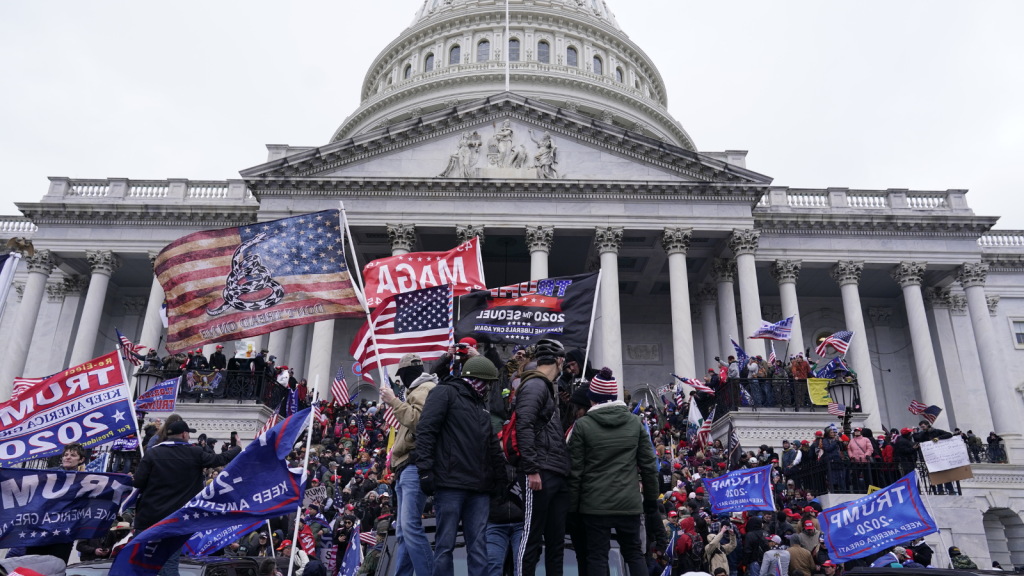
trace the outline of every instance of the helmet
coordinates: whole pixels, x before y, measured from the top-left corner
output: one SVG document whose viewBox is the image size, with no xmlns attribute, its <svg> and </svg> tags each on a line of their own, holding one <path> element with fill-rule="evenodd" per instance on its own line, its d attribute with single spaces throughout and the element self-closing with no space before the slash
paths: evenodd
<svg viewBox="0 0 1024 576">
<path fill-rule="evenodd" d="M 498 380 L 498 375 L 497 370 L 492 362 L 483 356 L 475 356 L 467 361 L 463 368 L 462 377 L 475 378 L 482 380 Z"/>
<path fill-rule="evenodd" d="M 557 340 L 544 338 L 538 341 L 535 345 L 535 359 L 550 358 L 564 358 L 566 354 L 564 346 Z"/>
</svg>

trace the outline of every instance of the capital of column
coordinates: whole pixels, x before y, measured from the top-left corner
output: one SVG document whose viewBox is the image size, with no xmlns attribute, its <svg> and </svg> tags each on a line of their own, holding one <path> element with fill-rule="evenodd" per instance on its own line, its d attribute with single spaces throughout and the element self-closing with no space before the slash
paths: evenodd
<svg viewBox="0 0 1024 576">
<path fill-rule="evenodd" d="M 997 307 L 1001 297 L 998 295 L 986 295 L 986 301 L 990 314 L 994 316 L 996 313 Z"/>
<path fill-rule="evenodd" d="M 962 316 L 967 314 L 967 302 L 966 295 L 955 295 L 951 295 L 950 314 L 955 315 Z"/>
<path fill-rule="evenodd" d="M 146 298 L 127 297 L 122 300 L 124 311 L 127 316 L 138 316 L 144 313 L 146 308 L 147 302 Z"/>
<path fill-rule="evenodd" d="M 890 271 L 890 276 L 900 284 L 901 288 L 915 285 L 920 286 L 928 263 L 922 262 L 902 261 Z"/>
<path fill-rule="evenodd" d="M 775 260 L 773 264 L 769 269 L 771 276 L 775 279 L 778 284 L 792 283 L 796 283 L 800 274 L 802 265 L 802 261 L 798 260 Z"/>
<path fill-rule="evenodd" d="M 944 290 L 940 288 L 930 288 L 925 290 L 923 296 L 926 303 L 930 304 L 932 308 L 939 309 L 947 309 L 952 308 L 953 300 L 952 294 L 949 289 Z"/>
<path fill-rule="evenodd" d="M 717 282 L 734 282 L 738 274 L 738 269 L 735 260 L 723 259 L 715 259 L 712 264 L 712 267 L 710 272 L 711 278 Z"/>
<path fill-rule="evenodd" d="M 21 302 L 24 296 L 24 292 L 27 285 L 23 282 L 15 282 L 14 285 L 15 290 L 18 296 L 17 297 L 18 302 Z"/>
<path fill-rule="evenodd" d="M 894 309 L 887 307 L 872 307 L 867 310 L 873 326 L 886 326 L 890 325 L 891 317 Z"/>
<path fill-rule="evenodd" d="M 830 270 L 830 276 L 841 286 L 852 284 L 859 284 L 859 282 L 864 265 L 864 261 L 838 261 Z"/>
<path fill-rule="evenodd" d="M 122 259 L 109 250 L 86 250 L 86 257 L 94 274 L 103 274 L 109 276 L 123 264 Z"/>
<path fill-rule="evenodd" d="M 702 284 L 698 286 L 696 294 L 697 300 L 702 304 L 713 304 L 717 303 L 717 287 L 711 284 Z"/>
<path fill-rule="evenodd" d="M 760 231 L 755 229 L 734 229 L 734 230 L 728 241 L 729 247 L 733 252 L 736 257 L 742 254 L 754 254 L 757 250 L 759 241 Z"/>
<path fill-rule="evenodd" d="M 63 291 L 65 296 L 80 296 L 86 293 L 89 283 L 89 277 L 76 275 L 69 277 L 65 277 L 63 280 Z"/>
<path fill-rule="evenodd" d="M 152 251 L 152 250 L 147 253 L 149 260 L 151 264 L 151 268 L 155 268 L 155 262 L 160 252 L 161 251 Z"/>
<path fill-rule="evenodd" d="M 553 243 L 553 235 L 554 229 L 550 226 L 527 226 L 526 231 L 526 241 L 530 253 L 537 252 L 542 252 L 549 253 Z"/>
<path fill-rule="evenodd" d="M 411 224 L 386 224 L 388 237 L 392 250 L 405 250 L 407 253 L 413 251 L 415 244 L 415 225 Z"/>
<path fill-rule="evenodd" d="M 679 253 L 686 255 L 692 238 L 692 229 L 676 228 L 665 228 L 661 240 L 662 246 L 668 255 Z"/>
<path fill-rule="evenodd" d="M 984 262 L 977 263 L 966 263 L 959 268 L 957 272 L 956 279 L 964 289 L 976 286 L 984 286 L 989 268 L 989 264 Z"/>
<path fill-rule="evenodd" d="M 66 293 L 65 288 L 63 283 L 51 284 L 47 283 L 45 289 L 48 302 L 63 302 Z"/>
<path fill-rule="evenodd" d="M 25 260 L 29 272 L 38 272 L 48 275 L 52 272 L 53 268 L 60 264 L 61 260 L 48 249 L 38 249 L 33 256 L 26 257 Z"/>
<path fill-rule="evenodd" d="M 484 244 L 485 238 L 484 229 L 484 225 L 458 225 L 456 228 L 456 233 L 459 244 L 464 243 L 475 237 L 479 238 L 480 245 Z"/>
<path fill-rule="evenodd" d="M 607 227 L 603 228 L 597 228 L 595 234 L 595 244 L 598 249 L 599 254 L 609 253 L 618 253 L 622 243 L 623 233 L 623 228 L 619 227 Z"/>
</svg>

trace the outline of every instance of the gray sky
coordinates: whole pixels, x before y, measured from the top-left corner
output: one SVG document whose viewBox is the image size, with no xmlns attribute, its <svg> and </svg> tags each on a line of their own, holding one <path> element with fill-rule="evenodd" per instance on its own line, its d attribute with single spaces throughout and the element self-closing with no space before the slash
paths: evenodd
<svg viewBox="0 0 1024 576">
<path fill-rule="evenodd" d="M 976 2 L 925 0 L 826 2 L 644 0 L 607 0 L 625 31 L 653 58 L 668 85 L 669 108 L 703 150 L 748 149 L 748 168 L 773 176 L 776 184 L 803 187 L 970 189 L 969 202 L 977 214 L 1002 216 L 998 228 L 1024 230 L 1024 176 L 1019 168 L 1024 158 L 1024 3 L 1017 0 Z M 37 201 L 47 190 L 46 176 L 223 179 L 266 159 L 265 144 L 321 145 L 358 103 L 359 88 L 371 60 L 410 23 L 420 0 L 266 2 L 221 0 L 217 2 L 0 2 L 0 155 L 5 181 L 0 191 L 0 213 L 17 214 L 14 201 Z"/>
</svg>

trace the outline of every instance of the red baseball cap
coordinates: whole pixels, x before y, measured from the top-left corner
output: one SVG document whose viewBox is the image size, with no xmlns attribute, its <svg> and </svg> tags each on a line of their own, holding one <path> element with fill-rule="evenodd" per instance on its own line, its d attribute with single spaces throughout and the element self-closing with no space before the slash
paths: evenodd
<svg viewBox="0 0 1024 576">
<path fill-rule="evenodd" d="M 805 520 L 804 523 L 804 529 L 807 530 L 812 530 L 814 529 L 814 525 L 812 521 L 810 520 Z"/>
<path fill-rule="evenodd" d="M 823 567 L 834 567 L 836 566 L 831 560 L 827 560 L 820 565 Z"/>
<path fill-rule="evenodd" d="M 218 344 L 217 346 L 216 344 L 216 349 L 222 349 L 225 347 L 223 346 Z"/>
<path fill-rule="evenodd" d="M 823 432 L 821 430 L 818 430 L 814 432 L 816 437 L 821 437 L 823 436 Z"/>
<path fill-rule="evenodd" d="M 668 513 L 668 517 L 677 517 L 678 515 L 676 511 L 670 510 Z"/>
<path fill-rule="evenodd" d="M 466 344 L 475 347 L 478 345 L 477 340 L 471 337 L 464 337 L 458 342 L 461 344 Z"/>
<path fill-rule="evenodd" d="M 913 431 L 909 428 L 902 428 L 900 432 L 901 435 L 904 435 L 909 434 Z"/>
<path fill-rule="evenodd" d="M 809 506 L 805 506 L 803 509 L 804 512 L 814 512 L 815 510 L 813 507 Z"/>
</svg>

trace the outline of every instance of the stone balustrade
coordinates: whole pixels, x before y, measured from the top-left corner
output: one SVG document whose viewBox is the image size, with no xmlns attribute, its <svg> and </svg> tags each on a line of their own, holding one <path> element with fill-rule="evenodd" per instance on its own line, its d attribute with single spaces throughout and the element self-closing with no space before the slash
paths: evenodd
<svg viewBox="0 0 1024 576">
<path fill-rule="evenodd" d="M 228 201 L 253 199 L 253 195 L 243 180 L 205 181 L 196 181 L 184 179 L 152 180 L 134 180 L 114 178 L 106 179 L 75 179 L 63 177 L 51 177 L 49 189 L 42 202 L 97 202 L 101 203 L 118 202 L 194 202 Z M 0 226 L 0 233 L 9 231 Z M 12 221 L 10 225 L 16 227 L 16 223 Z"/>
<path fill-rule="evenodd" d="M 984 233 L 978 240 L 979 245 L 984 248 L 1024 248 L 1024 230 L 994 230 Z"/>
<path fill-rule="evenodd" d="M 914 191 L 903 189 L 873 190 L 852 190 L 844 188 L 809 189 L 771 188 L 754 209 L 775 212 L 805 211 L 807 210 L 840 213 L 850 211 L 866 213 L 916 213 L 973 214 L 966 201 L 966 190 L 953 189 L 944 191 Z"/>
<path fill-rule="evenodd" d="M 26 218 L 19 216 L 0 216 L 0 237 L 4 238 L 25 236 L 30 238 L 39 228 Z"/>
</svg>

